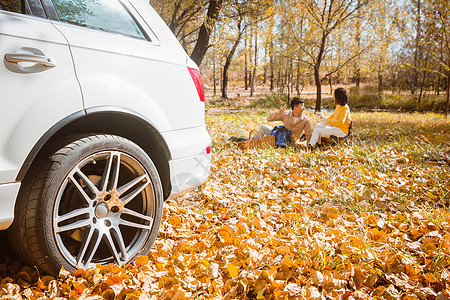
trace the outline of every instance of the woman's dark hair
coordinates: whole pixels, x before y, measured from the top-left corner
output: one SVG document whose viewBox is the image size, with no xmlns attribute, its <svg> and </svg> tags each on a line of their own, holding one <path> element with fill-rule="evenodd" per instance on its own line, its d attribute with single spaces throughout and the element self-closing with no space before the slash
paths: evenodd
<svg viewBox="0 0 450 300">
<path fill-rule="evenodd" d="M 343 88 L 337 88 L 334 92 L 334 94 L 336 101 L 337 104 L 343 106 L 347 104 L 348 100 L 348 98 L 346 90 Z"/>
<path fill-rule="evenodd" d="M 291 102 L 290 104 L 291 108 L 292 109 L 297 106 L 301 103 L 304 103 L 304 100 L 298 97 L 294 97 Z"/>
</svg>

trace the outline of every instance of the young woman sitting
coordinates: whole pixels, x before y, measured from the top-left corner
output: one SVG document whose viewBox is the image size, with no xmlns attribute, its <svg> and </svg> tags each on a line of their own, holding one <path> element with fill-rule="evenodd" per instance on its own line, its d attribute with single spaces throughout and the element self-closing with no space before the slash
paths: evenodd
<svg viewBox="0 0 450 300">
<path fill-rule="evenodd" d="M 317 114 L 321 120 L 322 123 L 318 123 L 314 126 L 311 138 L 309 142 L 309 146 L 313 147 L 317 144 L 321 144 L 321 138 L 329 138 L 333 135 L 339 137 L 346 137 L 349 133 L 349 129 L 351 121 L 350 112 L 349 106 L 347 104 L 348 100 L 347 91 L 343 88 L 339 88 L 334 91 L 334 99 L 336 104 L 336 108 L 332 115 L 327 118 L 326 119 L 322 113 Z"/>
</svg>

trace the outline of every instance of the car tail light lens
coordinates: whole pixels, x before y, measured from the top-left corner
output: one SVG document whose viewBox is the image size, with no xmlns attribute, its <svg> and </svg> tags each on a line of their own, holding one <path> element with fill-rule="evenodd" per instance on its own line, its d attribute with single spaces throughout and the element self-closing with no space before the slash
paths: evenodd
<svg viewBox="0 0 450 300">
<path fill-rule="evenodd" d="M 211 146 L 207 146 L 209 147 L 206 147 L 206 153 L 209 154 L 211 153 Z"/>
<path fill-rule="evenodd" d="M 205 97 L 203 84 L 200 71 L 196 69 L 188 67 L 189 72 L 193 80 L 197 90 L 198 94 L 200 98 L 200 101 L 204 102 L 205 101 Z"/>
</svg>

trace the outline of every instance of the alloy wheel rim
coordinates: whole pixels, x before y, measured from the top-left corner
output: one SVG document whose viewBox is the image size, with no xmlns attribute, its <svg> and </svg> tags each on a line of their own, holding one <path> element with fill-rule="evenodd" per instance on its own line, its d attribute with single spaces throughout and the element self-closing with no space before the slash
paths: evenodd
<svg viewBox="0 0 450 300">
<path fill-rule="evenodd" d="M 59 190 L 54 204 L 53 225 L 54 238 L 59 249 L 64 258 L 75 268 L 88 268 L 99 264 L 116 263 L 120 265 L 125 264 L 138 255 L 146 243 L 152 231 L 155 215 L 155 194 L 151 180 L 147 170 L 133 157 L 120 151 L 102 151 L 89 156 L 82 160 L 68 173 Z"/>
</svg>

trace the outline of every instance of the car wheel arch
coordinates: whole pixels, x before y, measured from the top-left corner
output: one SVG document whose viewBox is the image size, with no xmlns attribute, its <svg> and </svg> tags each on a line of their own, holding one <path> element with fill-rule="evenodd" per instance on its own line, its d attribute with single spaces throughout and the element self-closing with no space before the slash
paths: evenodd
<svg viewBox="0 0 450 300">
<path fill-rule="evenodd" d="M 156 125 L 139 113 L 121 108 L 113 107 L 97 107 L 76 112 L 57 123 L 44 134 L 35 145 L 28 155 L 17 176 L 15 181 L 23 181 L 25 177 L 33 167 L 38 167 L 41 156 L 49 155 L 62 144 L 67 143 L 77 135 L 90 134 L 111 134 L 123 137 L 133 141 L 147 153 L 155 164 L 163 186 L 164 199 L 168 198 L 171 192 L 169 162 L 171 155 L 168 147 L 164 139 L 159 132 Z"/>
</svg>

